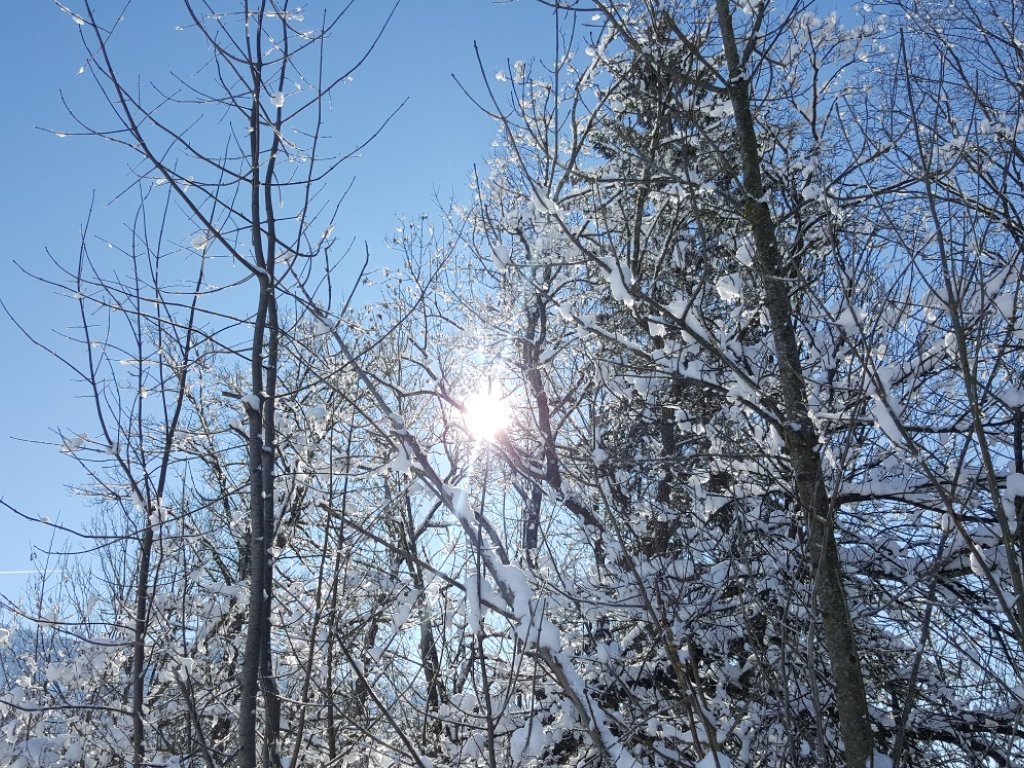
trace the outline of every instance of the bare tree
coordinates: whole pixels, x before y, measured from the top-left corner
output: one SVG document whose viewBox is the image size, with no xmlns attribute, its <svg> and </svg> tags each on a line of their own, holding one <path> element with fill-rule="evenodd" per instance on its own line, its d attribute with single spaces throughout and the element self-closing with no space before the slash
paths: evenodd
<svg viewBox="0 0 1024 768">
<path fill-rule="evenodd" d="M 147 664 L 147 627 L 156 575 L 155 542 L 165 509 L 172 457 L 176 457 L 182 413 L 209 410 L 204 403 L 187 402 L 202 369 L 197 352 L 224 360 L 246 361 L 247 377 L 226 393 L 243 408 L 248 480 L 240 489 L 213 459 L 210 466 L 224 499 L 243 494 L 247 501 L 246 541 L 238 560 L 243 572 L 226 572 L 227 579 L 247 584 L 247 606 L 242 615 L 245 637 L 238 674 L 238 728 L 235 740 L 241 766 L 280 765 L 282 718 L 272 620 L 281 518 L 279 504 L 282 447 L 278 445 L 281 402 L 295 396 L 279 392 L 282 345 L 308 300 L 332 302 L 331 266 L 314 278 L 314 265 L 330 264 L 334 209 L 322 206 L 319 190 L 352 149 L 335 145 L 323 136 L 324 113 L 335 90 L 368 56 L 381 29 L 345 72 L 324 73 L 323 52 L 330 34 L 344 21 L 347 7 L 309 31 L 301 10 L 270 0 L 219 12 L 203 3 L 182 3 L 185 25 L 209 50 L 207 85 L 194 85 L 181 78 L 142 90 L 123 78 L 116 65 L 121 18 L 108 18 L 86 1 L 80 10 L 62 7 L 81 28 L 90 73 L 117 126 L 107 131 L 79 121 L 79 132 L 121 144 L 133 158 L 138 190 L 146 197 L 154 186 L 168 190 L 174 203 L 155 230 L 135 231 L 147 250 L 127 255 L 149 260 L 147 282 L 137 266 L 134 280 L 122 281 L 82 265 L 77 278 L 104 295 L 94 300 L 113 311 L 131 310 L 138 321 L 127 337 L 137 348 L 124 353 L 140 378 L 128 403 L 103 382 L 101 368 L 114 358 L 94 353 L 95 332 L 84 308 L 82 325 L 89 365 L 83 378 L 93 383 L 105 448 L 117 455 L 126 489 L 113 497 L 141 507 L 131 666 L 132 763 L 143 764 L 150 754 L 143 719 Z M 160 270 L 175 271 L 156 259 L 184 240 L 201 266 L 195 284 L 175 295 Z M 150 390 L 151 365 L 157 366 L 163 411 L 158 427 L 157 470 L 150 459 L 152 428 L 140 403 Z M 203 500 L 203 490 L 190 488 L 179 499 L 181 520 Z M 219 114 L 220 126 L 214 132 L 202 128 L 202 117 Z M 199 307 L 198 297 L 216 295 L 218 304 Z M 118 440 L 117 430 L 130 430 L 136 441 Z M 251 293 L 251 310 L 240 309 L 247 293 Z M 288 296 L 301 297 L 294 305 L 283 305 Z M 121 449 L 141 452 L 120 459 Z M 183 302 L 186 316 L 174 307 Z"/>
</svg>

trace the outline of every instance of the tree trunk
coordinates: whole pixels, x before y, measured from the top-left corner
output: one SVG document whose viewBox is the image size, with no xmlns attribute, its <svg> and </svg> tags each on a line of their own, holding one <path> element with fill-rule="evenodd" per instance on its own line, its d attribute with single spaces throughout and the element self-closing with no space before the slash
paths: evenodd
<svg viewBox="0 0 1024 768">
<path fill-rule="evenodd" d="M 862 671 L 856 647 L 854 630 L 847 602 L 834 531 L 834 512 L 825 486 L 816 430 L 809 417 L 805 385 L 789 287 L 783 275 L 775 225 L 765 197 L 760 164 L 761 160 L 750 103 L 749 81 L 740 60 L 728 0 L 716 0 L 719 23 L 728 67 L 730 100 L 734 109 L 745 196 L 744 214 L 751 228 L 755 243 L 754 268 L 763 286 L 765 302 L 779 369 L 783 411 L 782 435 L 793 470 L 796 493 L 807 522 L 809 551 L 814 576 L 814 589 L 835 685 L 836 702 L 848 768 L 863 768 L 872 761 L 873 741 Z"/>
<path fill-rule="evenodd" d="M 143 706 L 144 708 L 144 683 L 145 643 L 148 623 L 150 566 L 152 549 L 154 538 L 152 518 L 146 520 L 140 552 L 136 588 L 135 621 L 133 643 L 133 653 L 131 673 L 132 695 L 132 740 L 133 766 L 143 766 L 145 759 Z M 142 510 L 150 516 L 154 513 L 152 509 Z"/>
</svg>

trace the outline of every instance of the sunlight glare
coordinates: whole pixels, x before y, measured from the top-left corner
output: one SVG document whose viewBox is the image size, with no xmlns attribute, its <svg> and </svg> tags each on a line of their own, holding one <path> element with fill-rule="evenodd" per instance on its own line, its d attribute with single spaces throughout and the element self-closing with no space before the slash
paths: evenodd
<svg viewBox="0 0 1024 768">
<path fill-rule="evenodd" d="M 503 432 L 508 426 L 510 421 L 510 411 L 507 403 L 497 392 L 481 390 L 467 397 L 464 403 L 464 416 L 466 427 L 475 439 L 491 442 L 495 440 L 499 433 Z"/>
</svg>

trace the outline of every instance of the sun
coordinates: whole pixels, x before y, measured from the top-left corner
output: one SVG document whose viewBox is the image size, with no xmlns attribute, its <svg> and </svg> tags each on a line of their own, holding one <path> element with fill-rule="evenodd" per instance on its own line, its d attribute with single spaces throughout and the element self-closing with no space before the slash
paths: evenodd
<svg viewBox="0 0 1024 768">
<path fill-rule="evenodd" d="M 505 431 L 509 425 L 511 416 L 508 404 L 499 393 L 489 390 L 480 390 L 468 396 L 464 402 L 464 418 L 466 427 L 475 439 L 493 442 L 499 434 Z"/>
</svg>

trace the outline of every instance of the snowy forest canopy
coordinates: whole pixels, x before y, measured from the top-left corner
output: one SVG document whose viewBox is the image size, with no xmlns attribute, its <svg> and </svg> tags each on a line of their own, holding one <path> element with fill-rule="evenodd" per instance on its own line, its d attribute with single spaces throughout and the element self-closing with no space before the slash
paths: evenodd
<svg viewBox="0 0 1024 768">
<path fill-rule="evenodd" d="M 1024 765 L 1024 314 L 1021 310 L 1024 236 L 1024 8 L 1014 0 L 885 2 L 841 16 L 806 3 L 712 0 L 560 1 L 551 16 L 557 44 L 549 60 L 516 62 L 468 88 L 498 123 L 501 141 L 460 207 L 407 223 L 393 242 L 401 263 L 387 268 L 339 248 L 335 229 L 352 142 L 332 105 L 348 72 L 321 66 L 344 12 L 269 1 L 217 7 L 183 1 L 181 22 L 193 40 L 175 96 L 120 74 L 117 20 L 61 6 L 81 28 L 89 75 L 116 128 L 88 130 L 120 145 L 137 176 L 113 258 L 93 258 L 89 237 L 53 280 L 80 309 L 80 355 L 68 361 L 92 406 L 63 436 L 63 450 L 87 471 L 95 515 L 58 578 L 41 578 L 31 599 L 4 599 L 0 763 L 19 767 L 580 766 L 719 768 Z M 216 115 L 216 130 L 193 130 L 202 115 Z M 370 281 L 372 300 L 352 299 Z"/>
</svg>

